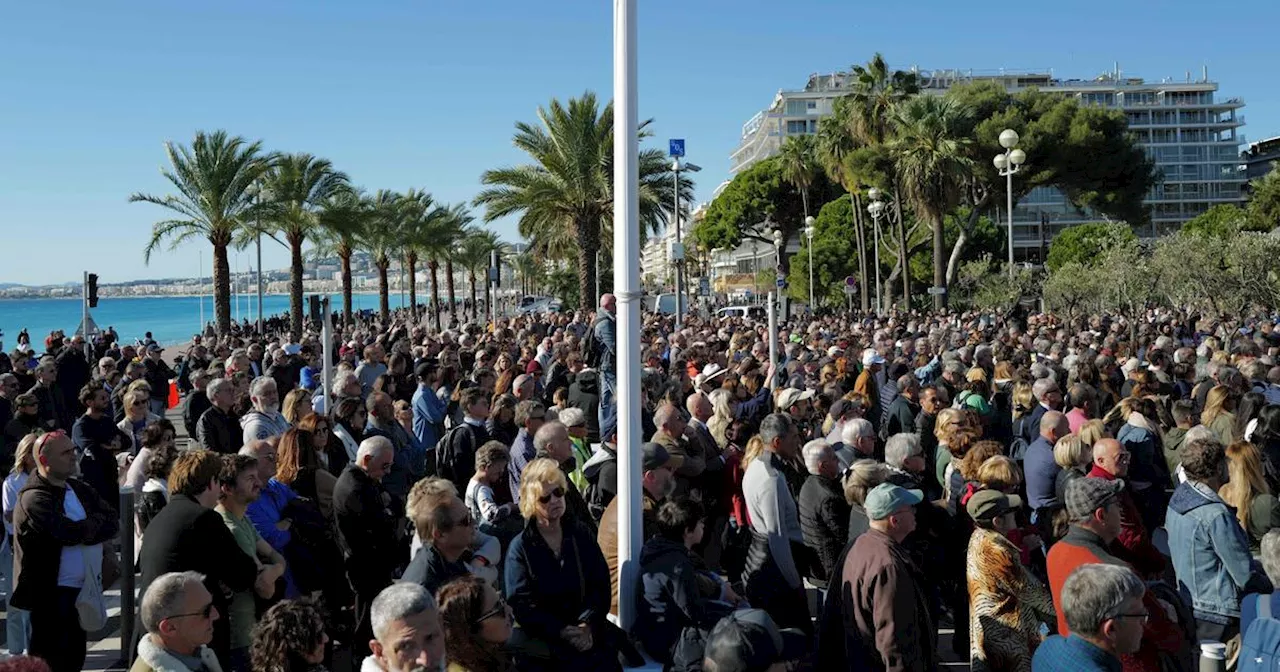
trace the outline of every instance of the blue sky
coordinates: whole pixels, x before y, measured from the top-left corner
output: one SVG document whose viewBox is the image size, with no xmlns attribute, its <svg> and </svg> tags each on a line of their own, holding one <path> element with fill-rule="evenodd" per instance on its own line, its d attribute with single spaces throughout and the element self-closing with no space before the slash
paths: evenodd
<svg viewBox="0 0 1280 672">
<path fill-rule="evenodd" d="M 611 97 L 612 3 L 605 0 L 489 0 L 197 2 L 133 0 L 126 2 L 8 2 L 0 31 L 0 230 L 10 244 L 0 263 L 0 281 L 39 284 L 79 280 L 82 269 L 97 270 L 104 281 L 194 275 L 201 243 L 159 253 L 144 267 L 141 251 L 161 208 L 125 202 L 132 191 L 166 193 L 168 184 L 159 176 L 165 140 L 188 142 L 196 129 L 221 129 L 263 141 L 269 150 L 308 151 L 328 158 L 366 189 L 424 187 L 445 203 L 471 199 L 483 169 L 524 161 L 510 141 L 515 120 L 534 120 L 537 106 L 589 90 Z M 1208 70 L 1225 95 L 1244 97 L 1249 140 L 1280 135 L 1280 78 L 1274 69 L 1275 45 L 1250 28 L 1280 21 L 1280 5 L 1271 0 L 1244 0 L 1216 10 L 1200 1 L 943 2 L 867 3 L 825 0 L 642 0 L 640 10 L 640 117 L 654 119 L 655 142 L 686 137 L 690 159 L 702 166 L 697 195 L 704 200 L 726 174 L 743 123 L 768 103 L 779 88 L 801 88 L 809 74 L 847 68 L 881 50 L 894 68 L 1052 69 L 1060 77 L 1091 77 L 1119 63 L 1125 73 L 1155 80 Z M 287 253 L 273 243 L 264 248 L 268 268 L 287 265 Z M 492 225 L 504 238 L 516 239 L 513 220 Z"/>
</svg>

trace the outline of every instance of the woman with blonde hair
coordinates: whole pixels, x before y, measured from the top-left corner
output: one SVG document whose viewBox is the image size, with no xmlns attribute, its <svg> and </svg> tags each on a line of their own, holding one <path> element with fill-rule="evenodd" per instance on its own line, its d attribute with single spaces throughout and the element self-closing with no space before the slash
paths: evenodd
<svg viewBox="0 0 1280 672">
<path fill-rule="evenodd" d="M 547 457 L 530 461 L 521 476 L 518 508 L 526 521 L 523 531 L 510 542 L 505 563 L 505 580 L 509 604 L 523 634 L 549 648 L 556 665 L 553 669 L 614 670 L 619 669 L 616 651 L 608 621 L 612 593 L 609 568 L 596 540 L 583 526 L 565 517 L 568 484 L 559 464 Z M 540 661 L 526 660 L 517 652 L 516 659 L 518 670 L 530 665 L 539 670 Z"/>
<path fill-rule="evenodd" d="M 308 414 L 314 412 L 311 392 L 303 388 L 298 388 L 289 392 L 285 397 L 281 406 L 281 413 L 290 426 L 297 427 L 299 422 Z"/>
<path fill-rule="evenodd" d="M 1221 385 L 1217 385 L 1208 392 L 1203 410 L 1201 414 L 1201 424 L 1212 431 L 1223 445 L 1229 445 L 1235 441 L 1235 399 L 1228 387 Z"/>
<path fill-rule="evenodd" d="M 1008 494 L 1016 494 L 1022 485 L 1023 479 L 1021 470 L 1013 459 L 1005 455 L 996 455 L 986 459 L 979 468 L 977 474 L 977 481 L 983 489 L 999 490 Z"/>
<path fill-rule="evenodd" d="M 7 535 L 0 549 L 0 560 L 7 571 L 0 572 L 0 582 L 6 595 L 12 594 L 13 564 L 12 541 L 14 537 L 13 520 L 13 513 L 18 500 L 18 495 L 29 477 L 36 469 L 34 447 L 42 433 L 34 432 L 26 435 L 21 439 L 15 451 L 14 464 L 10 474 L 6 476 L 3 485 L 2 506 L 4 525 Z M 30 635 L 29 611 L 8 605 L 6 617 L 7 649 L 11 654 L 20 654 L 26 650 Z"/>
<path fill-rule="evenodd" d="M 1065 502 L 1065 491 L 1068 483 L 1078 478 L 1085 477 L 1092 467 L 1093 457 L 1092 446 L 1085 443 L 1082 439 L 1080 434 L 1069 434 L 1060 438 L 1055 444 L 1053 450 L 1054 461 L 1062 469 L 1056 474 L 1055 487 L 1056 498 L 1060 502 Z"/>
<path fill-rule="evenodd" d="M 956 433 L 966 426 L 966 415 L 963 410 L 954 408 L 947 408 L 939 411 L 936 419 L 934 433 L 938 443 L 934 462 L 935 466 L 937 482 L 945 487 L 947 480 L 947 471 L 952 459 L 952 452 L 949 447 Z"/>
<path fill-rule="evenodd" d="M 1255 557 L 1260 554 L 1262 538 L 1272 529 L 1280 527 L 1280 501 L 1272 494 L 1264 476 L 1260 451 L 1253 443 L 1241 441 L 1231 444 L 1226 451 L 1230 480 L 1219 489 L 1219 496 L 1229 505 L 1235 508 L 1240 525 L 1248 535 L 1251 551 Z"/>
<path fill-rule="evenodd" d="M 713 415 L 707 423 L 707 427 L 715 440 L 720 450 L 724 450 L 729 444 L 726 433 L 735 418 L 738 401 L 734 398 L 733 392 L 722 388 L 711 392 L 709 399 L 712 405 Z"/>
<path fill-rule="evenodd" d="M 1081 427 L 1078 434 L 1081 443 L 1091 451 L 1096 442 L 1104 438 L 1112 438 L 1105 428 L 1104 422 L 1100 419 L 1092 419 L 1085 422 Z"/>
<path fill-rule="evenodd" d="M 136 455 L 142 446 L 142 435 L 146 427 L 163 419 L 158 415 L 150 412 L 149 405 L 150 393 L 141 388 L 136 389 L 131 385 L 128 391 L 123 395 L 124 417 L 117 425 L 118 429 L 131 439 L 132 443 L 128 450 L 131 455 Z"/>
</svg>

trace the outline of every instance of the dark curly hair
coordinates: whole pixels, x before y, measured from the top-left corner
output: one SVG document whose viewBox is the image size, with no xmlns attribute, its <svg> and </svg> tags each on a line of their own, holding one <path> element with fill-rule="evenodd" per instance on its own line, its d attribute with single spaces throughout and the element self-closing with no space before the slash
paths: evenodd
<svg viewBox="0 0 1280 672">
<path fill-rule="evenodd" d="M 253 628 L 251 650 L 252 669 L 258 672 L 298 672 L 310 669 L 314 666 L 307 662 L 304 656 L 319 647 L 324 639 L 324 621 L 320 610 L 308 600 L 284 600 L 271 607 Z"/>
<path fill-rule="evenodd" d="M 480 670 L 504 672 L 511 669 L 511 661 L 500 647 L 484 640 L 479 635 L 480 619 L 484 611 L 485 582 L 479 576 L 469 575 L 452 580 L 439 589 L 437 597 L 449 660 L 469 670 Z"/>
</svg>

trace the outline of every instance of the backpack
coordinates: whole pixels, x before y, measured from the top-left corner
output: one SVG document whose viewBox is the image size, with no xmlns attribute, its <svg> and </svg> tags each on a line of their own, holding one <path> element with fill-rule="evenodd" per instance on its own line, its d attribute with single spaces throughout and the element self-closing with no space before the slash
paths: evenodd
<svg viewBox="0 0 1280 672">
<path fill-rule="evenodd" d="M 1275 618 L 1272 611 L 1272 594 L 1251 594 L 1242 601 L 1242 610 L 1252 605 L 1256 610 L 1257 616 L 1242 635 L 1237 664 L 1237 672 L 1269 672 L 1276 669 L 1280 662 L 1280 621 Z"/>
<path fill-rule="evenodd" d="M 1007 455 L 1020 466 L 1030 445 L 1021 433 L 1028 416 L 1023 416 L 1014 422 L 1012 437 L 1009 444 Z"/>
<path fill-rule="evenodd" d="M 599 369 L 601 363 L 603 358 L 603 348 L 596 335 L 596 328 L 601 318 L 596 318 L 590 325 L 582 341 L 581 346 L 584 358 L 584 363 L 588 368 Z"/>
<path fill-rule="evenodd" d="M 435 476 L 451 481 L 465 490 L 466 484 L 474 474 L 474 467 L 473 473 L 465 474 L 459 473 L 460 450 L 459 441 L 475 442 L 474 432 L 469 425 L 464 422 L 454 426 L 444 435 L 437 445 L 435 451 L 436 455 Z M 460 436 L 461 431 L 468 435 L 465 439 Z"/>
<path fill-rule="evenodd" d="M 591 515 L 596 521 L 600 520 L 609 503 L 606 499 L 606 494 L 599 484 L 601 473 L 602 465 L 608 462 L 616 462 L 616 455 L 602 447 L 583 467 L 583 472 L 586 484 L 582 494 Z"/>
</svg>

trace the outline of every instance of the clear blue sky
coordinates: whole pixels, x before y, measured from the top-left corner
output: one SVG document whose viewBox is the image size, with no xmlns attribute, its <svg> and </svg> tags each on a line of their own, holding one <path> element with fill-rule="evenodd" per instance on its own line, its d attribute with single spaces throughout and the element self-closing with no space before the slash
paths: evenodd
<svg viewBox="0 0 1280 672">
<path fill-rule="evenodd" d="M 134 0 L 127 2 L 8 2 L 0 31 L 0 232 L 8 243 L 0 263 L 0 282 L 45 283 L 77 281 L 83 269 L 97 270 L 105 283 L 140 277 L 192 277 L 203 243 L 159 253 L 144 267 L 141 251 L 161 208 L 125 202 L 132 191 L 165 193 L 163 141 L 189 142 L 194 130 L 223 128 L 282 150 L 324 155 L 366 189 L 424 187 L 445 203 L 471 199 L 483 169 L 524 161 L 509 143 L 515 120 L 534 120 L 537 106 L 590 89 L 610 98 L 612 3 L 607 0 L 431 0 L 324 2 L 294 0 L 198 2 Z M 1249 140 L 1280 134 L 1280 78 L 1275 71 L 1276 46 L 1258 29 L 1280 22 L 1280 5 L 1271 0 L 1244 0 L 1221 7 L 1180 0 L 1159 3 L 1117 0 L 854 3 L 846 1 L 644 0 L 640 3 L 640 101 L 642 118 L 654 118 L 655 142 L 687 137 L 689 159 L 703 166 L 697 195 L 704 200 L 724 177 L 744 121 L 768 104 L 777 89 L 802 87 L 809 74 L 847 68 L 881 50 L 894 68 L 1049 69 L 1063 77 L 1092 77 L 1119 62 L 1124 73 L 1155 79 L 1198 74 L 1205 64 L 1225 95 L 1244 97 Z M 274 243 L 264 249 L 268 268 L 285 267 L 288 255 Z M 514 221 L 493 225 L 504 238 L 515 240 Z"/>
</svg>

